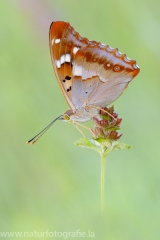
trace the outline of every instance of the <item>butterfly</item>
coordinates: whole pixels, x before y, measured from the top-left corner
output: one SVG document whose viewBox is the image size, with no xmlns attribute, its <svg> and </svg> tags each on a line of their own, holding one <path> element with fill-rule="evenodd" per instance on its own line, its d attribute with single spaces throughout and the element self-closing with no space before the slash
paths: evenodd
<svg viewBox="0 0 160 240">
<path fill-rule="evenodd" d="M 98 116 L 100 109 L 108 105 L 117 99 L 127 87 L 130 81 L 137 76 L 140 70 L 135 60 L 130 60 L 126 55 L 119 52 L 117 48 L 112 48 L 108 45 L 105 45 L 99 42 L 91 41 L 86 38 L 80 36 L 68 22 L 57 21 L 59 22 L 52 22 L 49 33 L 49 41 L 51 57 L 53 66 L 58 83 L 65 98 L 70 108 L 63 114 L 54 120 L 43 130 L 33 138 L 26 143 L 33 143 L 37 141 L 42 134 L 58 119 L 75 123 L 80 123 L 88 121 L 94 117 Z"/>
</svg>

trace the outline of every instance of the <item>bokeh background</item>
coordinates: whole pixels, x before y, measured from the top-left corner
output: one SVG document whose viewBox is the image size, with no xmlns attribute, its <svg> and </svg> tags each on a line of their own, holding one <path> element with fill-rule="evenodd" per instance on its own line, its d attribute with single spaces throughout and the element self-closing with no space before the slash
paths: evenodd
<svg viewBox="0 0 160 240">
<path fill-rule="evenodd" d="M 159 145 L 160 99 L 160 16 L 159 12 L 160 2 L 156 0 L 150 1 L 114 0 L 96 0 L 92 1 L 78 0 L 0 0 L 0 111 L 0 140 L 0 231 L 61 231 L 91 231 L 95 233 L 95 239 L 120 240 L 141 240 L 160 239 L 160 149 Z M 48 41 L 50 22 L 59 20 L 68 21 L 82 36 L 108 44 L 112 47 L 118 47 L 120 51 L 127 54 L 129 58 L 136 59 L 141 69 L 140 73 L 125 92 L 114 104 L 119 116 L 123 118 L 122 130 L 123 136 L 120 141 L 131 145 L 133 149 L 112 152 L 106 161 L 105 196 L 105 211 L 102 217 L 100 209 L 100 159 L 97 153 L 87 149 L 75 147 L 73 143 L 81 137 L 78 131 L 70 124 L 57 121 L 47 133 L 32 147 L 24 143 L 36 134 L 55 118 L 65 111 L 68 107 L 57 83 L 52 66 Z M 90 126 L 94 123 L 90 122 Z"/>
</svg>

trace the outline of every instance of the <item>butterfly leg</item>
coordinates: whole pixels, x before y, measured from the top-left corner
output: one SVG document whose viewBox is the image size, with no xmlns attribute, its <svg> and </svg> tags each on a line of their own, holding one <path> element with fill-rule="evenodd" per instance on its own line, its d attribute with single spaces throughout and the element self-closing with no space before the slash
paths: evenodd
<svg viewBox="0 0 160 240">
<path fill-rule="evenodd" d="M 101 108 L 102 107 L 94 106 L 96 109 L 104 111 L 106 113 L 116 121 L 118 120 L 111 114 L 107 111 Z"/>
<path fill-rule="evenodd" d="M 90 130 L 91 129 L 77 122 L 73 122 L 76 124 L 88 130 L 89 132 Z"/>
<path fill-rule="evenodd" d="M 77 125 L 76 127 L 76 123 L 73 123 L 73 124 L 76 128 L 82 135 L 85 140 L 85 135 L 84 134 L 78 127 Z"/>
</svg>

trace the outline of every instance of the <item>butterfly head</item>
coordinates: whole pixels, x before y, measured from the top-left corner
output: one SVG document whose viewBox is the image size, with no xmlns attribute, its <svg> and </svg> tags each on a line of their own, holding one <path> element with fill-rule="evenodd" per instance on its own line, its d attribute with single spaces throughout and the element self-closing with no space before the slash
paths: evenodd
<svg viewBox="0 0 160 240">
<path fill-rule="evenodd" d="M 71 117 L 69 117 L 73 115 L 73 111 L 71 110 L 67 110 L 64 114 L 63 113 L 59 119 L 60 120 L 62 120 L 66 122 L 71 122 Z"/>
</svg>

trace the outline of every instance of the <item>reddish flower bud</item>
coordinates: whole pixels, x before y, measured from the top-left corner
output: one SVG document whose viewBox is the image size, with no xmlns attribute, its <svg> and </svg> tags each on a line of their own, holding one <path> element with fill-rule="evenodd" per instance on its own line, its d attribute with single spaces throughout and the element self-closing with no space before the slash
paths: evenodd
<svg viewBox="0 0 160 240">
<path fill-rule="evenodd" d="M 116 131 L 112 131 L 108 134 L 108 138 L 112 140 L 116 140 L 118 133 Z"/>
<path fill-rule="evenodd" d="M 117 136 L 117 140 L 120 139 L 123 134 L 121 134 Z"/>
<path fill-rule="evenodd" d="M 104 120 L 104 119 L 100 121 L 100 126 L 105 127 L 105 128 L 109 126 L 108 120 Z"/>
<path fill-rule="evenodd" d="M 93 120 L 94 124 L 100 126 L 100 121 L 95 117 L 93 117 Z"/>
<path fill-rule="evenodd" d="M 117 120 L 114 125 L 115 126 L 119 127 L 121 125 L 122 119 L 123 118 L 117 118 Z"/>
<path fill-rule="evenodd" d="M 96 137 L 97 135 L 99 139 L 99 137 L 104 137 L 105 139 L 105 134 L 102 128 L 98 127 L 96 127 L 95 130 Z"/>
<path fill-rule="evenodd" d="M 115 112 L 113 112 L 112 115 L 115 119 L 116 118 L 118 117 L 118 114 Z"/>
</svg>

